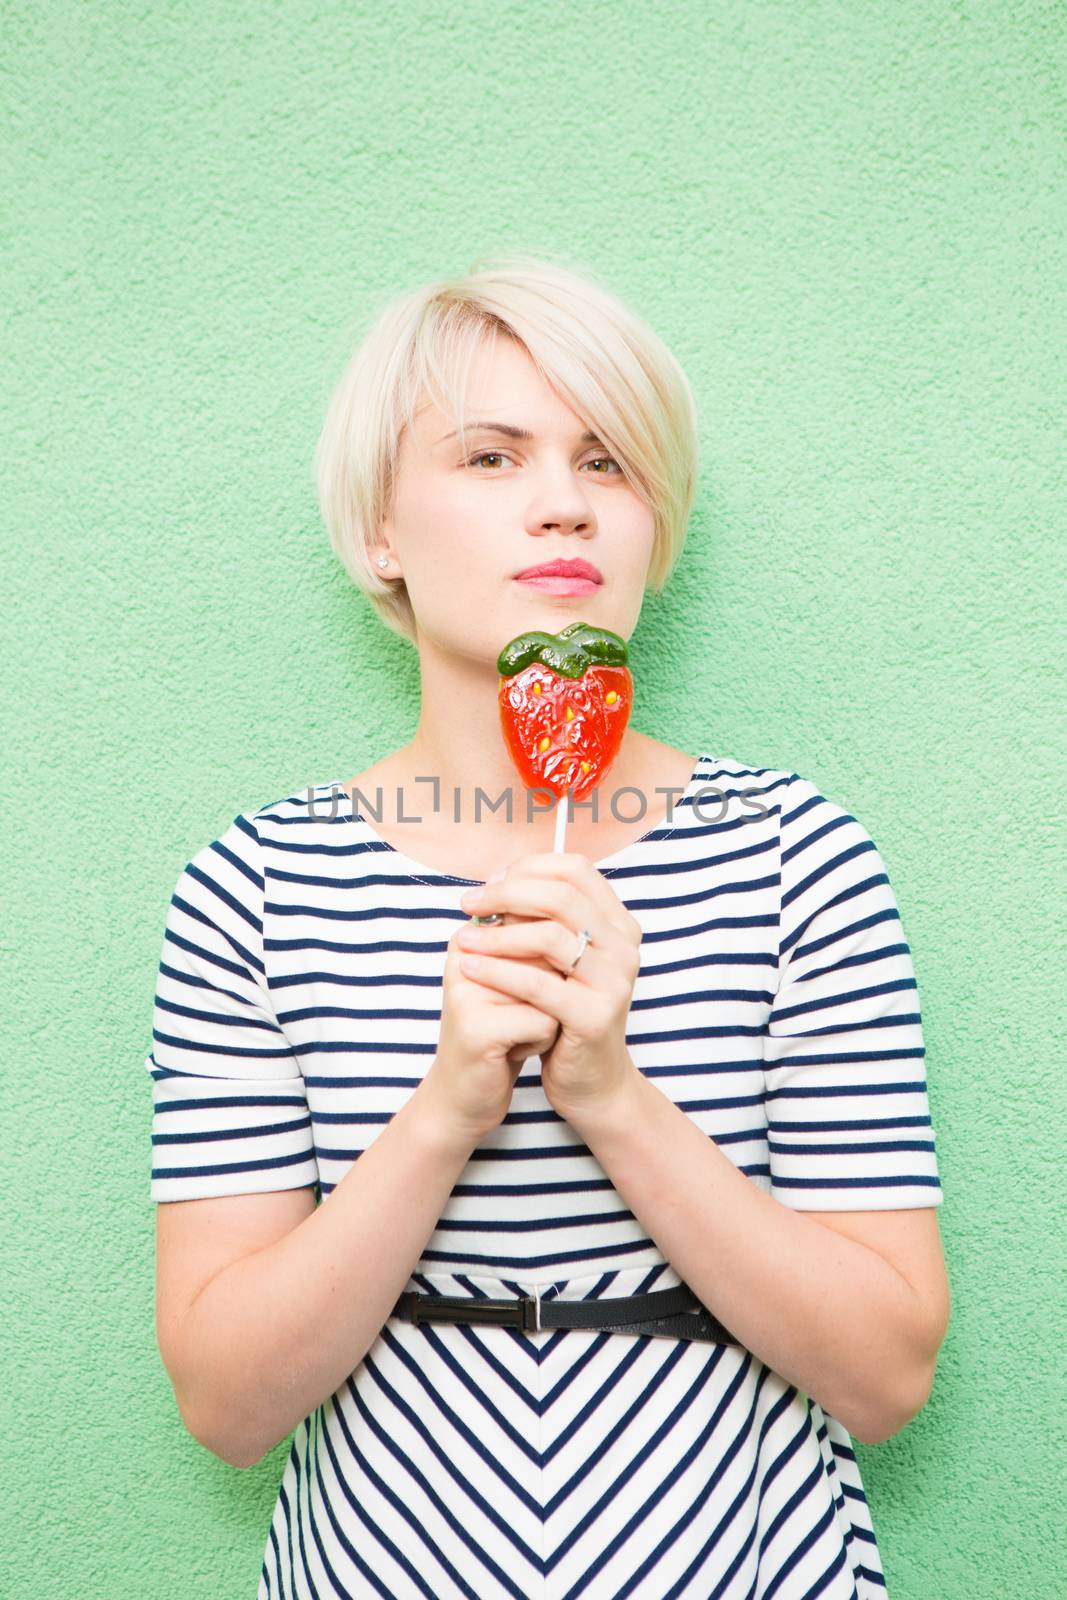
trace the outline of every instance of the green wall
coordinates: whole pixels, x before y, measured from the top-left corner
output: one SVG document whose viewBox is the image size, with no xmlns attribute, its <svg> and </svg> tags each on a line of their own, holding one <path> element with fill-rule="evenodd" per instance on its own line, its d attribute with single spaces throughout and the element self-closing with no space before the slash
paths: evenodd
<svg viewBox="0 0 1067 1600">
<path fill-rule="evenodd" d="M 1055 894 L 1063 896 L 1054 583 L 1063 576 L 1064 12 L 1060 6 L 839 3 L 464 4 L 68 4 L 4 4 L 4 226 L 5 658 L 12 687 L 0 791 L 7 828 L 3 939 L 5 1015 L 4 1496 L 0 1588 L 4 1600 L 251 1600 L 286 1447 L 244 1473 L 223 1465 L 184 1434 L 155 1344 L 146 1052 L 163 919 L 179 869 L 238 812 L 367 764 L 406 739 L 415 719 L 416 663 L 349 585 L 319 526 L 309 464 L 329 386 L 382 296 L 510 247 L 556 257 L 600 275 L 663 334 L 686 366 L 701 406 L 702 482 L 682 564 L 666 593 L 648 600 L 633 645 L 637 726 L 680 746 L 798 770 L 865 822 L 886 858 L 916 962 L 943 1179 L 954 1316 L 932 1401 L 889 1443 L 860 1451 L 893 1600 L 1059 1597 L 1067 1584 L 1056 1542 L 1065 1407 L 1053 1265 L 1062 1238 L 1063 1042 Z"/>
</svg>

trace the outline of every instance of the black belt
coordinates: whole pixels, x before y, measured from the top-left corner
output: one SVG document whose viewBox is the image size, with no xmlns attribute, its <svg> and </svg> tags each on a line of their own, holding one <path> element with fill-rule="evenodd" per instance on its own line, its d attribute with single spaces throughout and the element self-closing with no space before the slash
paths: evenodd
<svg viewBox="0 0 1067 1600">
<path fill-rule="evenodd" d="M 636 1296 L 589 1300 L 549 1299 L 527 1296 L 505 1299 L 445 1296 L 408 1291 L 400 1295 L 391 1315 L 421 1325 L 438 1321 L 504 1325 L 530 1332 L 553 1328 L 605 1330 L 620 1333 L 700 1340 L 720 1344 L 738 1343 L 684 1284 L 666 1290 Z"/>
</svg>

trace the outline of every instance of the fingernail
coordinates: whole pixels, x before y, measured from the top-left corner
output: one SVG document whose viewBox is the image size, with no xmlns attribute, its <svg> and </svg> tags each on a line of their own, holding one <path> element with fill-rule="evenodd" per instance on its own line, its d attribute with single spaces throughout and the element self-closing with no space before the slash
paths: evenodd
<svg viewBox="0 0 1067 1600">
<path fill-rule="evenodd" d="M 506 877 L 506 870 L 501 870 L 491 875 L 487 880 L 487 883 L 493 883 L 501 881 Z"/>
</svg>

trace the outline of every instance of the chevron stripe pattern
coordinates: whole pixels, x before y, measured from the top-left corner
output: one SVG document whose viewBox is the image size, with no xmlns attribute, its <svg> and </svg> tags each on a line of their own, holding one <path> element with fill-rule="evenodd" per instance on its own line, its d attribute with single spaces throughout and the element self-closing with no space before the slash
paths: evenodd
<svg viewBox="0 0 1067 1600">
<path fill-rule="evenodd" d="M 266 1541 L 257 1600 L 379 1596 L 410 1600 L 711 1600 L 869 1600 L 886 1592 L 869 1510 L 847 1430 L 743 1348 L 574 1328 L 530 1333 L 502 1326 L 388 1321 L 355 1372 L 295 1430 Z M 642 927 L 642 958 L 626 1034 L 632 1059 L 757 1186 L 797 1210 L 850 1210 L 937 1205 L 942 1201 L 926 1087 L 921 1016 L 912 962 L 882 858 L 863 825 L 798 775 L 702 754 L 672 819 L 596 864 Z M 151 1197 L 155 1202 L 315 1185 L 323 1200 L 419 1084 L 435 1053 L 447 939 L 465 916 L 457 902 L 471 881 L 435 872 L 383 840 L 334 782 L 241 814 L 182 870 L 167 916 L 147 1067 L 153 1095 Z M 425 1294 L 595 1299 L 669 1289 L 680 1281 L 588 1150 L 546 1101 L 535 1055 L 522 1066 L 507 1118 L 473 1153 L 406 1285 Z"/>
</svg>

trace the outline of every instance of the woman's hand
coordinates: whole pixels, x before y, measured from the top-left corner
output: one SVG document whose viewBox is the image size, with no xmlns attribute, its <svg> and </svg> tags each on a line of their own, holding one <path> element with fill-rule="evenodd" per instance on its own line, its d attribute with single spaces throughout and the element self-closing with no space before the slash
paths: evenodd
<svg viewBox="0 0 1067 1600">
<path fill-rule="evenodd" d="M 460 950 L 477 954 L 475 967 L 465 953 L 460 965 L 466 976 L 524 1002 L 559 1020 L 559 1036 L 542 1058 L 542 1084 L 550 1104 L 563 1118 L 589 1118 L 608 1106 L 637 1070 L 625 1046 L 625 1028 L 640 960 L 641 927 L 591 861 L 582 854 L 553 852 L 522 856 L 481 891 L 470 891 L 461 898 L 462 909 L 481 916 L 498 912 L 522 919 L 496 927 L 466 926 L 455 937 Z M 577 951 L 582 928 L 589 931 L 590 941 L 571 977 L 564 976 Z M 539 957 L 551 970 L 531 963 Z"/>
<path fill-rule="evenodd" d="M 558 1021 L 511 996 L 472 980 L 461 971 L 462 950 L 457 944 L 463 928 L 458 928 L 449 941 L 442 981 L 441 1026 L 436 1053 L 423 1081 L 423 1088 L 436 1094 L 439 1120 L 450 1125 L 458 1138 L 473 1147 L 505 1118 L 511 1102 L 516 1077 L 526 1058 L 549 1048 L 559 1036 Z"/>
</svg>

